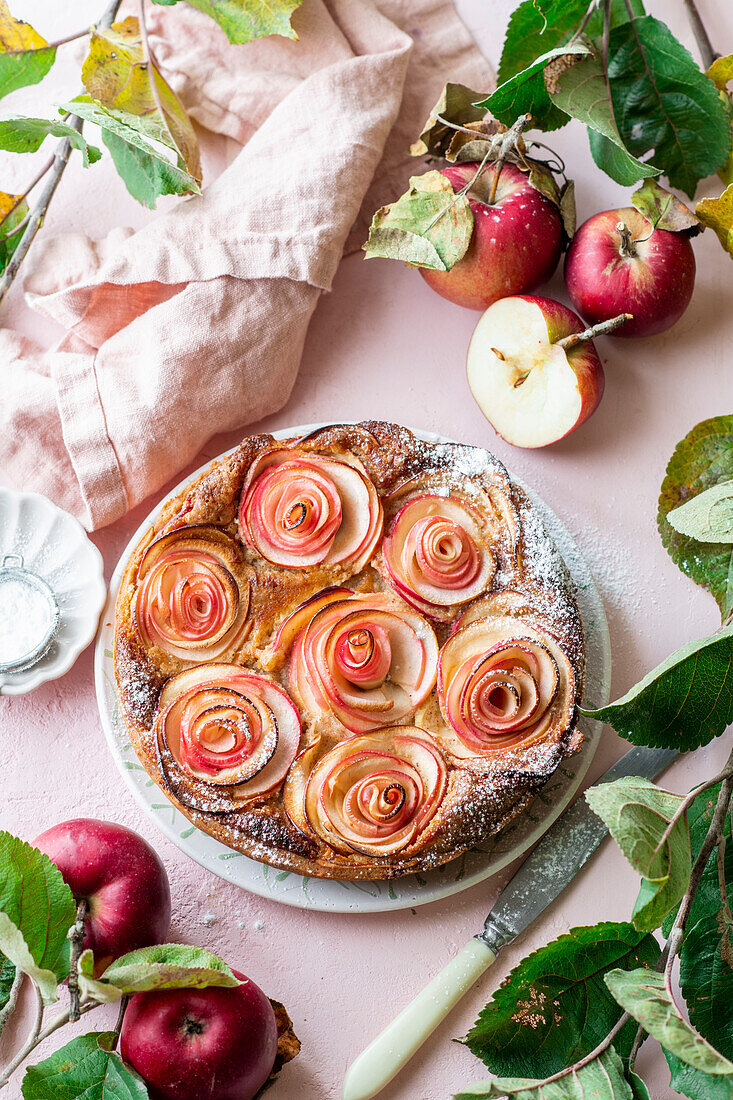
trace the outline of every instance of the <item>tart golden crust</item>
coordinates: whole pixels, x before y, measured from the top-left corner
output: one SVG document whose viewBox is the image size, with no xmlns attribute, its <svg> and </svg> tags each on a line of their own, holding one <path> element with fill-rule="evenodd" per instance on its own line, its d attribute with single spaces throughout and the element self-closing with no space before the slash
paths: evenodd
<svg viewBox="0 0 733 1100">
<path fill-rule="evenodd" d="M 439 866 L 496 833 L 521 811 L 582 739 L 576 723 L 584 672 L 584 636 L 571 579 L 534 506 L 497 459 L 477 447 L 420 441 L 406 428 L 383 422 L 331 425 L 299 438 L 249 437 L 169 501 L 127 561 L 116 605 L 115 668 L 122 714 L 138 757 L 158 786 L 195 826 L 257 861 L 310 876 L 341 879 L 380 879 Z M 311 464 L 318 494 L 322 469 L 341 462 L 367 480 L 370 520 L 355 537 L 364 553 L 333 553 L 306 567 L 274 564 L 262 556 L 262 538 L 252 487 L 278 462 Z M 186 560 L 203 546 L 195 578 L 209 603 L 191 603 L 191 620 L 224 603 L 209 650 L 184 634 L 171 640 L 165 613 L 173 590 L 186 598 Z M 463 571 L 451 590 L 434 571 L 414 579 L 424 563 L 425 541 L 415 548 L 416 531 L 429 540 L 444 499 L 451 499 L 448 542 L 439 545 Z M 359 648 L 366 638 L 374 664 L 375 637 L 393 663 L 371 675 Z M 210 771 L 211 741 L 224 730 L 229 750 Z M 306 513 L 296 494 L 287 514 L 286 537 Z M 276 493 L 291 492 L 292 479 L 286 466 Z M 204 725 L 218 714 L 214 736 Z M 248 740 L 260 738 L 249 756 Z"/>
</svg>

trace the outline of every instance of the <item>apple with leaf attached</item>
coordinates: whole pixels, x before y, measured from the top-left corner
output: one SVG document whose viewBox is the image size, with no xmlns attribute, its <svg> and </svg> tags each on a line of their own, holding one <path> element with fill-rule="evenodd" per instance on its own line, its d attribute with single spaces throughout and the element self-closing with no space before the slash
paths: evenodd
<svg viewBox="0 0 733 1100">
<path fill-rule="evenodd" d="M 408 193 L 375 214 L 364 249 L 368 259 L 377 256 L 400 259 L 418 268 L 425 281 L 440 295 L 467 308 L 483 310 L 502 297 L 534 290 L 551 277 L 574 226 L 573 184 L 558 185 L 548 164 L 530 157 L 521 134 L 530 117 L 524 115 L 509 130 L 494 120 L 474 122 L 454 133 L 437 120 L 423 134 L 419 148 L 445 157 L 449 164 L 411 179 Z"/>
<path fill-rule="evenodd" d="M 467 376 L 472 393 L 482 411 L 499 435 L 508 442 L 524 448 L 537 448 L 556 442 L 583 424 L 598 406 L 604 391 L 604 372 L 592 338 L 626 323 L 630 318 L 624 314 L 588 331 L 579 317 L 560 302 L 538 296 L 511 296 L 494 303 L 479 320 L 470 342 L 467 360 Z"/>
<path fill-rule="evenodd" d="M 700 220 L 680 200 L 650 179 L 632 197 L 633 206 L 601 212 L 588 219 L 577 231 L 568 250 L 565 266 L 565 279 L 569 295 L 576 309 L 593 325 L 624 312 L 633 313 L 633 320 L 618 329 L 617 335 L 624 337 L 648 336 L 665 331 L 677 322 L 689 304 L 694 286 L 696 266 L 690 237 L 701 230 Z"/>
</svg>

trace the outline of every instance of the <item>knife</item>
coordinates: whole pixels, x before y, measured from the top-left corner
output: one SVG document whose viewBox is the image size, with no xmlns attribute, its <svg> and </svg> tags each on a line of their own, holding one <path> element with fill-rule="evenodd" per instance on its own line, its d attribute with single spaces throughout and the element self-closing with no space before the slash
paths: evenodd
<svg viewBox="0 0 733 1100">
<path fill-rule="evenodd" d="M 552 826 L 506 885 L 486 919 L 484 927 L 422 990 L 355 1060 L 346 1072 L 341 1100 L 369 1100 L 382 1090 L 414 1055 L 429 1036 L 493 962 L 502 948 L 513 941 L 538 918 L 572 880 L 607 835 L 608 830 L 581 796 Z M 620 758 L 597 782 L 605 784 L 626 776 L 656 777 L 679 755 L 673 750 L 634 747 Z"/>
</svg>

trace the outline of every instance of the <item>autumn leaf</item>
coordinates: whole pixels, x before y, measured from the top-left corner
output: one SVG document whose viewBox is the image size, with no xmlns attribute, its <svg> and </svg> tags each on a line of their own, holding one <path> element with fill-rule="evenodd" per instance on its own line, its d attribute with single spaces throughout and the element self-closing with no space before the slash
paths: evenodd
<svg viewBox="0 0 733 1100">
<path fill-rule="evenodd" d="M 697 203 L 695 212 L 704 225 L 714 230 L 725 250 L 733 257 L 733 184 L 732 182 L 718 198 L 704 198 Z"/>
<path fill-rule="evenodd" d="M 265 36 L 276 35 L 294 39 L 298 37 L 290 22 L 292 14 L 301 4 L 303 0 L 187 0 L 190 4 L 213 19 L 222 29 L 231 43 L 242 44 Z M 169 6 L 175 5 L 179 0 L 153 0 L 154 3 Z"/>
<path fill-rule="evenodd" d="M 465 127 L 482 121 L 486 113 L 485 108 L 474 105 L 486 96 L 458 83 L 447 83 L 425 123 L 418 139 L 410 148 L 411 155 L 418 156 L 429 154 L 434 156 L 443 155 L 450 149 L 453 155 L 447 159 L 454 159 L 458 149 L 454 144 L 456 137 L 463 137 L 462 145 L 471 140 L 469 135 L 463 135 L 441 120 Z M 491 136 L 501 128 L 499 123 L 491 119 L 491 131 L 485 136 Z M 482 131 L 477 131 L 478 138 Z"/>
<path fill-rule="evenodd" d="M 176 152 L 187 172 L 197 184 L 201 181 L 200 151 L 193 126 L 181 102 L 154 66 L 152 75 L 162 111 L 158 107 L 143 50 L 138 20 L 132 16 L 106 30 L 93 31 L 90 40 L 90 51 L 82 69 L 82 80 L 91 97 L 102 107 L 115 112 L 126 124 L 163 143 Z"/>
<path fill-rule="evenodd" d="M 28 213 L 29 209 L 27 202 L 22 196 L 0 192 L 0 273 L 4 272 L 22 236 L 21 227 Z"/>
<path fill-rule="evenodd" d="M 473 217 L 466 194 L 455 194 L 449 180 L 438 171 L 431 171 L 421 176 L 411 178 L 409 190 L 395 202 L 379 209 L 374 215 L 367 240 L 363 247 L 367 258 L 382 257 L 401 260 L 407 263 L 440 271 L 450 270 L 462 257 L 468 248 L 473 230 Z"/>
<path fill-rule="evenodd" d="M 0 99 L 19 88 L 40 82 L 53 66 L 56 54 L 55 48 L 48 47 L 47 41 L 29 24 L 15 18 L 9 11 L 6 0 L 0 0 Z"/>
<path fill-rule="evenodd" d="M 702 231 L 703 227 L 695 213 L 675 195 L 662 187 L 654 179 L 646 179 L 642 185 L 632 196 L 631 203 L 649 221 L 653 228 L 674 232 L 686 232 L 689 237 Z"/>
</svg>

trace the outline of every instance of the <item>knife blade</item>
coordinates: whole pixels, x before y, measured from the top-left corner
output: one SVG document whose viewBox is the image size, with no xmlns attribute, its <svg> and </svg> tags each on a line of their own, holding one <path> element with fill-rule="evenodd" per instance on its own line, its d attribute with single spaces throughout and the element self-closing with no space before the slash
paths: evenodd
<svg viewBox="0 0 733 1100">
<path fill-rule="evenodd" d="M 342 1100 L 369 1100 L 382 1090 L 412 1057 L 444 1018 L 495 960 L 500 950 L 515 939 L 535 921 L 575 877 L 609 832 L 581 796 L 550 828 L 505 886 L 487 917 L 483 928 L 421 991 L 351 1064 L 344 1078 Z M 606 783 L 631 774 L 654 780 L 679 754 L 671 750 L 635 747 L 626 753 L 598 779 L 596 783 Z"/>
</svg>

